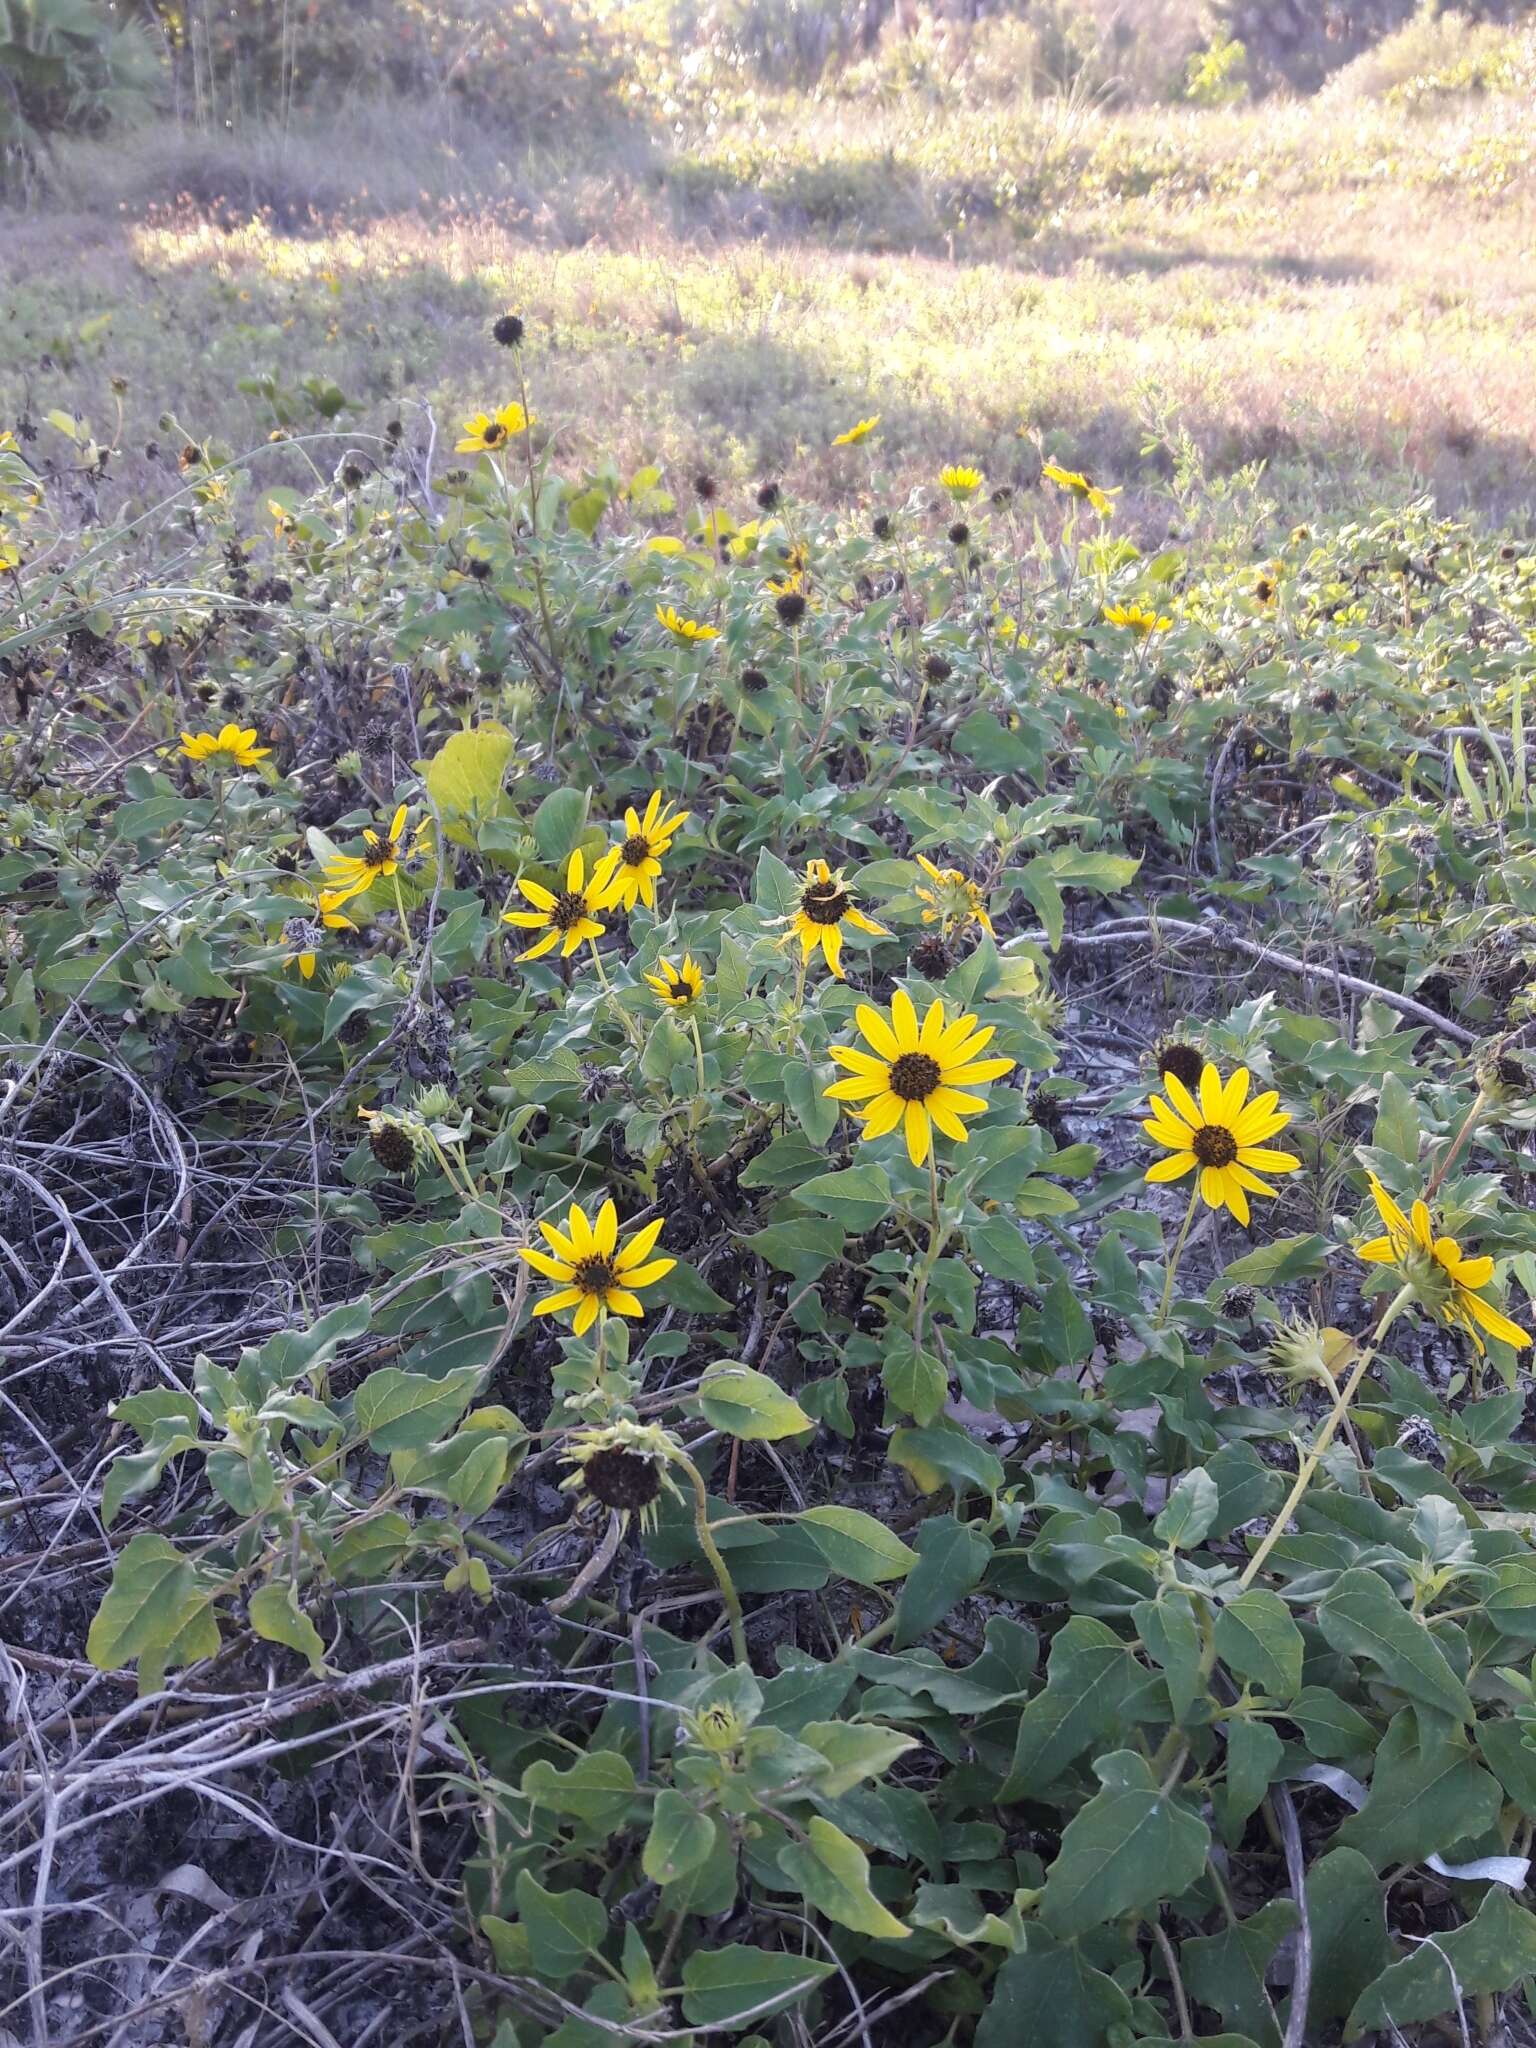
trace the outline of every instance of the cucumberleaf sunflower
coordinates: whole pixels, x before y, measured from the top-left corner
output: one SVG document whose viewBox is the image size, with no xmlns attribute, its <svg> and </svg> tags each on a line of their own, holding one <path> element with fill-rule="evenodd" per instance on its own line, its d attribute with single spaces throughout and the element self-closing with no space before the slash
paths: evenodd
<svg viewBox="0 0 1536 2048">
<path fill-rule="evenodd" d="M 1170 1068 L 1162 1076 L 1168 1099 L 1152 1096 L 1151 1113 L 1142 1128 L 1172 1155 L 1155 1163 L 1146 1173 L 1148 1183 L 1172 1182 L 1199 1168 L 1198 1195 L 1211 1208 L 1226 1207 L 1241 1225 L 1250 1220 L 1249 1193 L 1274 1198 L 1278 1192 L 1259 1176 L 1263 1172 L 1282 1174 L 1297 1170 L 1302 1162 L 1290 1154 L 1268 1149 L 1264 1142 L 1284 1128 L 1292 1118 L 1277 1108 L 1278 1096 L 1273 1090 L 1247 1101 L 1250 1073 L 1240 1066 L 1223 1086 L 1218 1070 L 1207 1062 L 1199 1076 L 1198 1099 Z"/>
<path fill-rule="evenodd" d="M 658 1217 L 619 1246 L 617 1209 L 611 1199 L 604 1202 L 593 1224 L 579 1204 L 571 1204 L 564 1231 L 545 1221 L 538 1225 L 551 1250 L 545 1252 L 531 1246 L 521 1248 L 521 1257 L 530 1267 L 556 1283 L 556 1291 L 534 1304 L 533 1314 L 544 1315 L 573 1310 L 572 1328 L 580 1336 L 602 1315 L 615 1314 L 638 1320 L 645 1311 L 636 1291 L 662 1279 L 677 1263 L 673 1257 L 650 1257 L 664 1224 Z"/>
<path fill-rule="evenodd" d="M 892 996 L 889 1018 L 872 1005 L 859 1004 L 854 1016 L 870 1051 L 836 1044 L 828 1049 L 831 1059 L 850 1073 L 824 1091 L 828 1098 L 852 1105 L 848 1113 L 861 1120 L 863 1140 L 881 1138 L 901 1127 L 911 1162 L 920 1167 L 928 1158 L 934 1131 L 961 1143 L 969 1138 L 962 1119 L 982 1114 L 989 1106 L 985 1096 L 964 1092 L 1010 1073 L 1016 1063 L 1010 1057 L 981 1058 L 994 1035 L 995 1027 L 978 1028 L 977 1016 L 967 1013 L 948 1021 L 942 1000 L 932 1001 L 920 1025 L 910 996 L 899 988 Z"/>
</svg>

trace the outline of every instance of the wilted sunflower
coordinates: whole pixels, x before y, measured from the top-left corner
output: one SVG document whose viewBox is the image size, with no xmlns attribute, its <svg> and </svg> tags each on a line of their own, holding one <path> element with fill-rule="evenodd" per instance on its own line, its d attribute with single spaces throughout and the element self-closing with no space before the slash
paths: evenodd
<svg viewBox="0 0 1536 2048">
<path fill-rule="evenodd" d="M 1171 617 L 1134 603 L 1104 607 L 1104 618 L 1108 624 L 1127 629 L 1140 638 L 1169 630 L 1173 623 Z"/>
<path fill-rule="evenodd" d="M 963 501 L 980 489 L 983 481 L 982 473 L 974 467 L 959 465 L 949 465 L 940 472 L 939 483 L 957 501 Z"/>
<path fill-rule="evenodd" d="M 655 614 L 658 622 L 679 639 L 685 642 L 696 642 L 707 641 L 719 637 L 719 629 L 712 625 L 694 620 L 679 613 L 671 604 L 664 607 L 657 605 Z"/>
<path fill-rule="evenodd" d="M 840 870 L 833 872 L 823 858 L 808 861 L 797 908 L 789 917 L 773 921 L 790 925 L 790 935 L 801 939 L 803 961 L 808 961 L 819 945 L 832 975 L 844 979 L 840 963 L 844 923 L 873 936 L 890 936 L 888 929 L 869 919 L 854 907 L 852 894 Z"/>
<path fill-rule="evenodd" d="M 692 959 L 691 954 L 685 953 L 682 962 L 676 966 L 664 957 L 658 960 L 658 974 L 645 974 L 644 979 L 668 1007 L 681 1010 L 691 1007 L 703 995 L 704 979 L 702 970 Z"/>
<path fill-rule="evenodd" d="M 989 936 L 996 937 L 983 895 L 978 885 L 956 868 L 940 869 L 920 853 L 914 859 L 935 884 L 934 890 L 916 887 L 915 894 L 927 906 L 922 915 L 924 925 L 940 924 L 946 934 L 963 930 L 971 923 L 978 924 Z"/>
<path fill-rule="evenodd" d="M 521 403 L 513 402 L 503 407 L 493 415 L 481 412 L 464 422 L 464 436 L 455 445 L 455 453 L 473 453 L 493 451 L 503 446 L 511 439 L 527 432 L 536 422 L 535 417 L 526 413 Z"/>
<path fill-rule="evenodd" d="M 882 415 L 877 414 L 861 420 L 844 432 L 834 436 L 831 445 L 837 447 L 854 445 L 868 437 L 879 425 Z"/>
<path fill-rule="evenodd" d="M 1282 1174 L 1297 1170 L 1302 1162 L 1292 1155 L 1266 1148 L 1264 1142 L 1291 1122 L 1289 1114 L 1277 1109 L 1278 1094 L 1272 1090 L 1247 1103 L 1250 1074 L 1239 1066 L 1223 1087 L 1217 1068 L 1207 1062 L 1200 1074 L 1198 1100 L 1170 1068 L 1162 1076 L 1169 1100 L 1151 1097 L 1151 1114 L 1142 1125 L 1149 1136 L 1172 1155 L 1148 1168 L 1145 1178 L 1150 1183 L 1172 1182 L 1199 1168 L 1198 1195 L 1211 1208 L 1227 1207 L 1241 1225 L 1250 1222 L 1249 1192 L 1274 1198 L 1278 1192 L 1259 1177 L 1259 1171 Z"/>
<path fill-rule="evenodd" d="M 569 957 L 585 941 L 600 938 L 607 929 L 593 913 L 607 909 L 613 900 L 610 891 L 619 851 L 613 848 L 600 857 L 588 882 L 583 854 L 578 847 L 569 857 L 563 890 L 556 892 L 529 878 L 519 878 L 517 887 L 534 910 L 503 912 L 503 920 L 522 929 L 542 931 L 545 935 L 517 956 L 519 962 L 538 958 L 560 947 L 562 957 Z"/>
<path fill-rule="evenodd" d="M 862 1121 L 861 1139 L 874 1140 L 902 1128 L 909 1157 L 916 1167 L 927 1161 L 934 1128 L 950 1139 L 965 1141 L 968 1136 L 962 1118 L 980 1115 L 989 1107 L 985 1097 L 964 1092 L 968 1087 L 985 1084 L 1011 1071 L 1017 1063 L 1009 1057 L 980 1058 L 994 1035 L 995 1027 L 977 1028 L 977 1016 L 967 1013 L 947 1022 L 943 1001 L 933 1000 L 920 1026 L 907 991 L 898 988 L 892 996 L 889 1019 L 873 1006 L 861 1003 L 855 1013 L 859 1030 L 873 1051 L 834 1045 L 828 1049 L 833 1061 L 851 1071 L 824 1091 L 828 1098 L 850 1104 L 849 1114 Z"/>
<path fill-rule="evenodd" d="M 561 1484 L 561 1491 L 569 1491 L 625 1518 L 638 1516 L 643 1531 L 655 1525 L 662 1488 L 680 1502 L 683 1497 L 668 1470 L 673 1450 L 672 1440 L 661 1426 L 622 1419 L 607 1425 L 578 1431 L 562 1448 L 561 1456 L 575 1468 Z"/>
<path fill-rule="evenodd" d="M 671 1271 L 677 1262 L 672 1257 L 650 1258 L 664 1221 L 657 1217 L 619 1247 L 617 1210 L 611 1198 L 603 1203 L 594 1225 L 579 1204 L 571 1204 L 564 1231 L 544 1221 L 538 1226 L 550 1247 L 549 1254 L 530 1246 L 521 1248 L 520 1257 L 535 1270 L 557 1283 L 557 1291 L 534 1304 L 533 1314 L 546 1315 L 573 1309 L 572 1328 L 579 1337 L 602 1315 L 615 1314 L 638 1320 L 645 1312 L 635 1290 L 652 1285 Z"/>
<path fill-rule="evenodd" d="M 214 770 L 225 771 L 232 767 L 250 767 L 270 754 L 271 748 L 256 746 L 257 733 L 254 728 L 245 729 L 227 723 L 218 733 L 182 733 L 180 753 L 187 759 L 208 762 Z"/>
<path fill-rule="evenodd" d="M 691 814 L 686 811 L 671 812 L 659 789 L 652 793 L 642 820 L 632 807 L 626 809 L 624 820 L 626 837 L 617 850 L 617 862 L 613 872 L 609 904 L 620 904 L 629 911 L 640 901 L 650 908 L 655 907 L 655 881 L 662 871 L 662 861 L 669 849 L 672 839 Z"/>
<path fill-rule="evenodd" d="M 1480 1356 L 1486 1352 L 1482 1331 L 1520 1350 L 1532 1344 L 1531 1335 L 1484 1299 L 1479 1291 L 1491 1282 L 1495 1270 L 1492 1256 L 1465 1256 L 1456 1238 L 1434 1235 L 1429 1209 L 1422 1199 L 1415 1200 L 1407 1217 L 1374 1174 L 1369 1175 L 1370 1192 L 1386 1232 L 1356 1247 L 1358 1257 L 1368 1263 L 1390 1264 L 1401 1269 L 1424 1305 L 1444 1323 L 1464 1330 Z"/>
<path fill-rule="evenodd" d="M 411 841 L 406 840 L 410 807 L 402 803 L 398 807 L 384 836 L 367 827 L 362 834 L 368 850 L 361 856 L 337 855 L 326 864 L 324 871 L 326 890 L 320 901 L 325 909 L 332 910 L 370 888 L 377 879 L 394 875 L 402 863 L 423 849 L 429 828 L 423 820 Z"/>
<path fill-rule="evenodd" d="M 1102 517 L 1108 517 L 1112 511 L 1112 499 L 1119 494 L 1119 487 L 1108 490 L 1098 487 L 1086 473 L 1070 471 L 1054 463 L 1047 462 L 1042 466 L 1042 477 L 1090 505 Z"/>
</svg>

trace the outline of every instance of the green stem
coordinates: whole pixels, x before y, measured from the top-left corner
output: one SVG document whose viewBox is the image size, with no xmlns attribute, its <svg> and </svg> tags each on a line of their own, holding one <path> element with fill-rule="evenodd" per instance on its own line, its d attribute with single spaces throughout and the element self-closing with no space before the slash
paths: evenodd
<svg viewBox="0 0 1536 2048">
<path fill-rule="evenodd" d="M 1302 1459 L 1288 1497 L 1238 1581 L 1239 1591 L 1250 1586 L 1297 1508 L 1342 1422 L 1369 1366 L 1377 1356 L 1386 1333 L 1413 1293 L 1411 1286 L 1404 1286 L 1391 1301 L 1377 1328 L 1374 1341 L 1363 1350 L 1339 1392 L 1334 1405 L 1310 1451 Z"/>
<path fill-rule="evenodd" d="M 716 1578 L 729 1618 L 733 1655 L 738 1664 L 745 1665 L 749 1662 L 741 1603 L 729 1570 L 716 1544 L 710 1527 L 707 1491 L 703 1478 L 693 1461 L 681 1450 L 674 1448 L 672 1456 L 689 1478 L 695 1497 L 694 1527 L 697 1540 Z"/>
<path fill-rule="evenodd" d="M 706 1091 L 706 1084 L 703 1049 L 696 1015 L 691 1009 L 688 1018 L 695 1051 L 697 1082 L 701 1097 Z"/>
<path fill-rule="evenodd" d="M 1197 1174 L 1183 1221 L 1166 1269 L 1164 1286 L 1154 1328 L 1161 1328 L 1166 1321 L 1171 1304 L 1176 1276 L 1197 1206 L 1199 1191 L 1199 1178 Z"/>
<path fill-rule="evenodd" d="M 398 868 L 391 877 L 405 955 L 409 959 L 413 949 L 413 944 L 403 900 Z"/>
</svg>

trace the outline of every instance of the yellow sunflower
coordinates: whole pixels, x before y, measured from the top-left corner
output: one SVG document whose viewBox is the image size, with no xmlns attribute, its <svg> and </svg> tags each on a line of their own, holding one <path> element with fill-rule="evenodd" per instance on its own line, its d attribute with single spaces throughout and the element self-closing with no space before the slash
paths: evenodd
<svg viewBox="0 0 1536 2048">
<path fill-rule="evenodd" d="M 517 956 L 519 962 L 539 958 L 560 946 L 562 957 L 569 957 L 585 941 L 600 938 L 607 929 L 593 913 L 607 909 L 613 899 L 609 893 L 619 850 L 610 848 L 598 861 L 588 882 L 582 852 L 578 847 L 569 857 L 563 889 L 557 893 L 533 880 L 521 877 L 516 885 L 533 910 L 503 912 L 503 920 L 522 929 L 541 932 L 545 935 Z"/>
<path fill-rule="evenodd" d="M 807 863 L 798 907 L 789 917 L 773 921 L 790 925 L 790 936 L 800 938 L 803 960 L 807 961 L 820 945 L 830 972 L 839 979 L 844 978 L 840 963 L 844 924 L 874 936 L 889 936 L 889 930 L 858 912 L 841 870 L 831 871 L 825 859 L 813 859 Z"/>
<path fill-rule="evenodd" d="M 956 868 L 941 869 L 920 853 L 914 858 L 934 884 L 934 889 L 916 888 L 915 894 L 927 907 L 922 914 L 923 924 L 939 923 L 945 932 L 964 930 L 971 923 L 978 924 L 990 937 L 995 935 L 983 894 L 978 885 Z"/>
<path fill-rule="evenodd" d="M 187 759 L 207 762 L 216 770 L 226 771 L 231 767 L 247 768 L 269 755 L 272 749 L 256 746 L 257 734 L 255 728 L 243 729 L 231 723 L 226 725 L 216 734 L 182 732 L 180 753 Z"/>
<path fill-rule="evenodd" d="M 1171 617 L 1134 603 L 1104 607 L 1104 618 L 1108 624 L 1127 629 L 1139 638 L 1169 630 L 1173 623 Z"/>
<path fill-rule="evenodd" d="M 676 833 L 691 815 L 688 811 L 671 812 L 659 789 L 652 793 L 642 820 L 632 807 L 626 809 L 624 820 L 626 836 L 618 849 L 608 904 L 619 904 L 632 911 L 638 901 L 653 909 L 655 905 L 655 881 L 662 871 L 662 862 Z"/>
<path fill-rule="evenodd" d="M 1273 1198 L 1278 1192 L 1260 1177 L 1260 1171 L 1281 1174 L 1297 1170 L 1302 1162 L 1290 1154 L 1267 1149 L 1264 1142 L 1288 1125 L 1291 1116 L 1277 1108 L 1278 1094 L 1272 1090 L 1248 1102 L 1249 1071 L 1239 1066 L 1223 1087 L 1217 1068 L 1207 1063 L 1200 1074 L 1197 1098 L 1171 1070 L 1161 1075 L 1168 1098 L 1151 1097 L 1151 1114 L 1142 1126 L 1149 1136 L 1171 1154 L 1147 1170 L 1148 1183 L 1174 1182 L 1199 1167 L 1198 1195 L 1210 1208 L 1227 1207 L 1239 1224 L 1249 1223 L 1249 1192 Z"/>
<path fill-rule="evenodd" d="M 687 952 L 678 966 L 663 957 L 658 960 L 659 973 L 645 974 L 644 979 L 668 1007 L 681 1010 L 691 1007 L 703 995 L 704 979 L 702 970 Z"/>
<path fill-rule="evenodd" d="M 329 896 L 309 890 L 303 912 L 285 921 L 282 930 L 282 938 L 293 949 L 284 958 L 284 966 L 297 965 L 304 981 L 312 979 L 316 970 L 318 952 L 326 931 L 346 930 L 355 931 L 357 926 L 335 908 Z"/>
<path fill-rule="evenodd" d="M 1071 471 L 1049 461 L 1042 466 L 1042 477 L 1087 503 L 1102 517 L 1108 517 L 1112 511 L 1112 499 L 1119 494 L 1119 487 L 1108 490 L 1098 487 L 1086 473 Z"/>
<path fill-rule="evenodd" d="M 719 629 L 712 625 L 694 620 L 679 613 L 671 604 L 664 607 L 657 605 L 655 614 L 658 622 L 679 639 L 685 642 L 700 642 L 719 638 Z"/>
<path fill-rule="evenodd" d="M 869 436 L 879 425 L 882 415 L 878 414 L 860 420 L 852 427 L 834 437 L 831 446 L 836 447 L 850 446 L 859 443 Z"/>
<path fill-rule="evenodd" d="M 1467 1256 L 1453 1237 L 1434 1235 L 1429 1209 L 1422 1199 L 1415 1200 L 1407 1217 L 1374 1174 L 1369 1177 L 1371 1195 L 1386 1232 L 1355 1247 L 1364 1262 L 1396 1265 L 1415 1283 L 1420 1299 L 1446 1324 L 1464 1330 L 1480 1356 L 1486 1352 L 1482 1331 L 1520 1350 L 1532 1344 L 1531 1335 L 1483 1298 L 1480 1291 L 1492 1281 L 1495 1263 L 1490 1255 Z"/>
<path fill-rule="evenodd" d="M 963 501 L 980 489 L 983 481 L 982 473 L 973 466 L 949 465 L 940 472 L 939 483 L 956 501 Z"/>
<path fill-rule="evenodd" d="M 573 1308 L 572 1328 L 579 1337 L 602 1315 L 614 1314 L 637 1319 L 645 1313 L 635 1290 L 655 1284 L 676 1266 L 674 1257 L 650 1258 L 664 1221 L 656 1218 L 619 1246 L 617 1211 L 612 1199 L 605 1201 L 593 1225 L 579 1204 L 571 1204 L 564 1231 L 545 1221 L 538 1225 L 551 1250 L 547 1253 L 530 1246 L 521 1248 L 520 1256 L 532 1268 L 557 1284 L 557 1291 L 536 1302 L 532 1313 L 545 1316 Z"/>
<path fill-rule="evenodd" d="M 481 412 L 464 422 L 464 435 L 456 444 L 456 453 L 490 452 L 504 446 L 511 439 L 525 433 L 536 423 L 535 417 L 526 413 L 522 405 L 515 402 L 503 407 L 493 415 Z"/>
<path fill-rule="evenodd" d="M 943 1001 L 933 1000 L 920 1024 L 907 991 L 898 988 L 892 996 L 889 1019 L 872 1005 L 860 1004 L 855 1013 L 859 1029 L 872 1051 L 837 1045 L 828 1048 L 832 1060 L 850 1072 L 823 1092 L 831 1099 L 853 1105 L 848 1113 L 862 1121 L 861 1139 L 874 1140 L 902 1128 L 909 1157 L 916 1167 L 925 1164 L 934 1132 L 963 1143 L 968 1137 L 962 1118 L 982 1115 L 989 1106 L 984 1096 L 963 1092 L 1008 1074 L 1017 1063 L 1009 1057 L 980 1058 L 994 1035 L 994 1027 L 977 1028 L 977 1016 L 967 1013 L 947 1021 Z"/>
<path fill-rule="evenodd" d="M 425 821 L 418 825 L 414 838 L 407 842 L 409 807 L 402 803 L 396 809 L 387 832 L 382 835 L 368 827 L 362 834 L 368 850 L 361 856 L 337 855 L 324 866 L 326 889 L 320 901 L 330 911 L 370 888 L 378 878 L 394 876 L 401 864 L 423 849 L 428 829 Z"/>
</svg>

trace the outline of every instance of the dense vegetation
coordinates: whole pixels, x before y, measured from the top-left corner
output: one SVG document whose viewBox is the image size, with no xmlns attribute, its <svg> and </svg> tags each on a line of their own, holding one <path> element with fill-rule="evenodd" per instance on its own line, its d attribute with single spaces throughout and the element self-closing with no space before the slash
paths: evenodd
<svg viewBox="0 0 1536 2048">
<path fill-rule="evenodd" d="M 999 279 L 1031 320 L 1033 205 L 1101 163 L 1075 200 L 1116 235 L 1198 161 L 1196 208 L 1241 208 L 1258 165 L 1369 212 L 1373 147 L 1514 246 L 1527 204 L 1519 38 L 1417 24 L 1411 65 L 1380 57 L 1370 108 L 1073 115 L 1033 187 L 999 185 L 966 264 L 931 250 L 867 284 L 787 243 L 710 288 L 734 400 L 708 407 L 687 321 L 660 348 L 613 280 L 665 294 L 654 255 L 477 242 L 484 219 L 424 198 L 402 245 L 395 213 L 282 222 L 200 202 L 125 227 L 126 290 L 103 292 L 110 237 L 14 302 L 0 451 L 0 1660 L 8 1711 L 0 2037 L 66 2044 L 685 2044 L 778 2048 L 1173 2048 L 1536 2040 L 1536 1475 L 1527 1397 L 1536 1297 L 1536 816 L 1527 730 L 1536 598 L 1526 428 L 1462 449 L 1440 500 L 1416 487 L 1425 441 L 1220 451 L 1219 419 L 1154 388 L 1095 414 L 978 385 Z M 801 178 L 877 72 L 915 99 L 923 38 L 847 59 L 815 104 L 761 80 L 715 124 L 751 13 L 678 88 L 677 177 Z M 993 164 L 1064 115 L 986 105 L 984 34 L 963 73 L 922 79 L 922 204 L 966 126 Z M 260 77 L 246 16 L 165 9 L 181 92 Z M 762 355 L 739 322 L 774 293 L 776 329 L 821 317 L 837 381 Z M 23 254 L 102 143 L 25 148 L 49 195 L 7 225 Z M 551 77 L 614 98 L 608 42 L 549 14 Z M 1490 414 L 1513 388 L 1511 341 L 1444 304 Z M 921 274 L 926 357 L 854 314 Z M 1198 331 L 1199 304 L 1159 283 L 1136 336 Z M 379 10 L 342 7 L 334 64 L 375 61 Z M 1530 277 L 1478 279 L 1514 332 Z M 1109 272 L 1064 272 L 1051 320 Z M 299 91 L 292 49 L 259 94 Z"/>
</svg>

